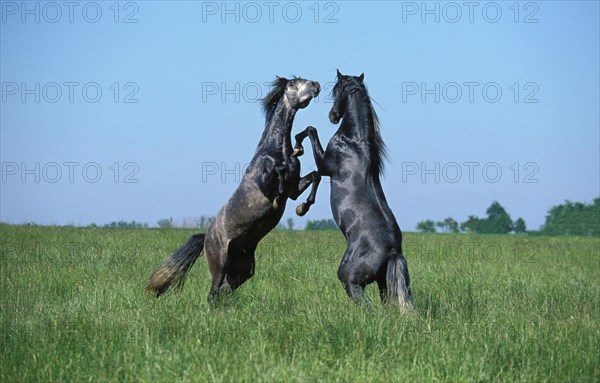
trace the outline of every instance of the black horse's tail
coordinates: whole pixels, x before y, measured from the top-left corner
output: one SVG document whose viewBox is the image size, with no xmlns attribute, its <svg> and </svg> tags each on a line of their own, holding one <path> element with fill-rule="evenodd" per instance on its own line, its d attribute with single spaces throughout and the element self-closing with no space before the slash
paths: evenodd
<svg viewBox="0 0 600 383">
<path fill-rule="evenodd" d="M 147 290 L 153 293 L 158 297 L 164 293 L 170 286 L 175 285 L 182 289 L 186 275 L 202 252 L 204 246 L 205 234 L 195 234 L 186 243 L 174 252 L 160 264 L 151 277 L 147 287 Z"/>
<path fill-rule="evenodd" d="M 401 308 L 411 312 L 414 311 L 414 306 L 412 301 L 410 285 L 410 280 L 407 263 L 403 255 L 398 253 L 394 252 L 388 261 L 388 265 L 386 277 L 387 287 L 387 302 L 394 304 L 398 304 Z"/>
</svg>

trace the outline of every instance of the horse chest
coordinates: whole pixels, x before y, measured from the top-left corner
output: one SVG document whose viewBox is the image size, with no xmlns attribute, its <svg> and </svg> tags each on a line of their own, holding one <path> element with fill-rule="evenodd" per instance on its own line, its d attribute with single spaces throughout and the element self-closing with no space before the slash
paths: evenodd
<svg viewBox="0 0 600 383">
<path fill-rule="evenodd" d="M 327 164 L 333 174 L 333 177 L 337 176 L 341 177 L 345 174 L 357 172 L 362 172 L 367 166 L 367 159 L 364 151 L 360 144 L 357 140 L 342 134 L 337 134 L 330 140 L 325 153 L 324 160 Z"/>
<path fill-rule="evenodd" d="M 288 158 L 288 167 L 289 171 L 295 173 L 299 173 L 300 171 L 300 163 L 298 159 L 292 155 L 291 154 Z"/>
</svg>

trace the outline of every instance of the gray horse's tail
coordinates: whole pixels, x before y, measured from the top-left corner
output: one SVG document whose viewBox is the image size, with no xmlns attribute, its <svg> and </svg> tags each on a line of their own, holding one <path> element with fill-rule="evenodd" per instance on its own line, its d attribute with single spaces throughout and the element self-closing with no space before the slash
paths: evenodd
<svg viewBox="0 0 600 383">
<path fill-rule="evenodd" d="M 185 281 L 186 275 L 202 252 L 204 246 L 205 234 L 195 234 L 186 243 L 174 252 L 159 265 L 152 275 L 148 284 L 147 290 L 153 293 L 158 297 L 168 290 L 173 285 L 182 288 Z"/>
<path fill-rule="evenodd" d="M 407 263 L 403 255 L 398 253 L 394 252 L 388 261 L 387 274 L 386 273 L 387 291 L 387 302 L 391 304 L 396 304 L 408 311 L 414 311 L 414 306 L 412 301 L 410 285 L 410 280 Z"/>
</svg>

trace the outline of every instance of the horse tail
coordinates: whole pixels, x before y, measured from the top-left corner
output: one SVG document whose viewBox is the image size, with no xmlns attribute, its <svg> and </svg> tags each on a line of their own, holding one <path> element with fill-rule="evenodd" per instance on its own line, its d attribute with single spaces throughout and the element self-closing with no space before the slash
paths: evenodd
<svg viewBox="0 0 600 383">
<path fill-rule="evenodd" d="M 414 311 L 414 306 L 412 301 L 410 285 L 410 279 L 408 271 L 408 266 L 404 257 L 401 253 L 394 252 L 388 260 L 386 277 L 387 291 L 387 302 L 394 304 L 398 304 L 400 307 L 409 311 Z"/>
<path fill-rule="evenodd" d="M 168 290 L 168 288 L 174 285 L 179 288 L 183 287 L 187 273 L 200 255 L 204 247 L 205 234 L 196 234 L 189 238 L 187 242 L 174 252 L 159 265 L 152 275 L 147 286 L 147 290 L 153 293 L 158 297 Z"/>
</svg>

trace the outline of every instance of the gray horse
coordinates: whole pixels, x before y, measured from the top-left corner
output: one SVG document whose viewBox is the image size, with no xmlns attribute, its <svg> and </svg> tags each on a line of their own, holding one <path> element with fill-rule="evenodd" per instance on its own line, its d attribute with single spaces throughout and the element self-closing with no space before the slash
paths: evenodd
<svg viewBox="0 0 600 383">
<path fill-rule="evenodd" d="M 274 82 L 272 91 L 263 99 L 263 107 L 266 117 L 266 126 L 253 158 L 247 169 L 241 182 L 229 200 L 219 212 L 206 233 L 193 235 L 184 245 L 163 261 L 152 275 L 147 288 L 158 297 L 173 285 L 183 286 L 186 274 L 204 249 L 212 279 L 212 285 L 208 296 L 209 302 L 214 302 L 218 296 L 232 292 L 254 274 L 255 250 L 260 240 L 276 226 L 283 215 L 288 197 L 295 200 L 315 181 L 321 180 L 316 170 L 301 178 L 299 161 L 293 154 L 291 139 L 292 124 L 297 111 L 306 107 L 320 93 L 320 86 L 318 82 L 298 78 L 288 79 L 278 77 Z M 316 191 L 313 185 L 310 198 L 314 199 Z"/>
</svg>

